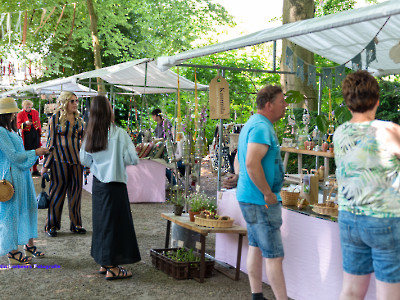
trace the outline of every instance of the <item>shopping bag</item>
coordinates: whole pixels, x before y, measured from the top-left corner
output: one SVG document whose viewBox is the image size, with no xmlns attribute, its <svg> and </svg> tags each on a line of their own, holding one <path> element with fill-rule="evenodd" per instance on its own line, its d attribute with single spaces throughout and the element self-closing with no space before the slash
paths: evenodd
<svg viewBox="0 0 400 300">
<path fill-rule="evenodd" d="M 46 186 L 45 183 L 46 180 L 49 181 L 49 177 L 47 173 L 45 173 L 42 177 L 42 181 L 41 186 L 42 190 L 37 197 L 38 209 L 45 209 L 49 208 L 49 205 L 50 201 L 49 196 L 45 190 L 44 190 Z"/>
</svg>

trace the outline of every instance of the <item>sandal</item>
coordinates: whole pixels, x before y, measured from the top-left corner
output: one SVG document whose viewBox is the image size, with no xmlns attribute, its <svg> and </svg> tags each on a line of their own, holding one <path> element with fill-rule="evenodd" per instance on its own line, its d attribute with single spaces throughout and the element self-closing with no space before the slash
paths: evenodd
<svg viewBox="0 0 400 300">
<path fill-rule="evenodd" d="M 132 277 L 132 273 L 124 268 L 120 266 L 113 266 L 111 267 L 105 267 L 107 271 L 108 272 L 112 274 L 112 276 L 108 277 L 106 275 L 105 279 L 108 280 L 124 279 Z M 110 269 L 113 269 L 114 268 L 118 268 L 118 274 L 116 274 Z"/>
<path fill-rule="evenodd" d="M 28 264 L 30 263 L 32 259 L 31 257 L 23 256 L 22 252 L 20 251 L 14 252 L 16 253 L 9 252 L 7 256 L 8 256 L 9 263 L 10 265 L 23 264 Z"/>
<path fill-rule="evenodd" d="M 45 254 L 43 252 L 37 251 L 37 247 L 35 246 L 31 246 L 30 248 L 27 244 L 23 246 L 25 247 L 24 248 L 25 254 L 28 257 L 43 257 Z"/>
<path fill-rule="evenodd" d="M 107 271 L 107 268 L 103 265 L 101 265 L 101 267 L 99 271 L 98 270 L 98 274 L 105 275 L 106 275 Z"/>
</svg>

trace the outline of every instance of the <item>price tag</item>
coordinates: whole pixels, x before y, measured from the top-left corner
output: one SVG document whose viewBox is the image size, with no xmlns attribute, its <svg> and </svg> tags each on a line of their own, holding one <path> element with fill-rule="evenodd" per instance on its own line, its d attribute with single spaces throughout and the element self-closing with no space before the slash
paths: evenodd
<svg viewBox="0 0 400 300">
<path fill-rule="evenodd" d="M 178 243 L 178 248 L 183 248 L 184 244 L 184 241 L 180 240 L 179 239 L 177 245 Z"/>
<path fill-rule="evenodd" d="M 201 250 L 201 243 L 197 241 L 196 244 L 196 248 L 197 250 Z"/>
</svg>

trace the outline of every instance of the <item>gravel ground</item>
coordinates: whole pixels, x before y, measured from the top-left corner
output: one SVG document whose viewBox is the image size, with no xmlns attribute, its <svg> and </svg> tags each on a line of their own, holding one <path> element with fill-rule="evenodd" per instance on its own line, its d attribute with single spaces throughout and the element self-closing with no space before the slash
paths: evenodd
<svg viewBox="0 0 400 300">
<path fill-rule="evenodd" d="M 247 274 L 242 273 L 239 281 L 235 282 L 218 272 L 214 272 L 213 276 L 202 283 L 192 280 L 176 280 L 157 270 L 152 265 L 149 253 L 151 248 L 164 248 L 166 221 L 159 216 L 163 212 L 172 212 L 172 205 L 167 203 L 155 204 L 131 204 L 131 208 L 142 259 L 139 263 L 125 266 L 133 272 L 133 278 L 124 280 L 108 281 L 104 280 L 104 275 L 97 274 L 98 267 L 90 255 L 90 249 L 92 232 L 91 209 L 91 194 L 84 190 L 82 202 L 83 225 L 87 230 L 87 235 L 78 235 L 70 233 L 67 206 L 64 204 L 62 227 L 56 238 L 50 238 L 42 231 L 47 210 L 39 210 L 38 221 L 38 238 L 36 242 L 38 248 L 46 253 L 46 258 L 34 259 L 35 268 L 30 269 L 4 268 L 8 263 L 6 256 L 0 257 L 0 279 L 2 283 L 0 299 L 148 299 L 251 299 Z M 205 159 L 201 178 L 204 191 L 210 194 L 216 195 L 216 176 L 208 171 L 208 163 Z M 206 239 L 206 247 L 209 253 L 213 253 L 215 237 L 211 236 Z M 264 296 L 270 299 L 274 299 L 270 286 L 263 284 Z M 39 178 L 34 179 L 37 194 L 40 192 Z"/>
</svg>

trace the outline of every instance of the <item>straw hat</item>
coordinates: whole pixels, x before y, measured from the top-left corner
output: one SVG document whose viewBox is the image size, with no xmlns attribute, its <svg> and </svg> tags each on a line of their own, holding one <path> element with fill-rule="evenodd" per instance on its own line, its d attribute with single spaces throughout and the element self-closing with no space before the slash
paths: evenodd
<svg viewBox="0 0 400 300">
<path fill-rule="evenodd" d="M 16 101 L 12 98 L 11 97 L 7 97 L 5 98 L 1 98 L 0 101 L 0 114 L 16 113 L 21 111 L 20 110 L 17 105 Z"/>
</svg>

